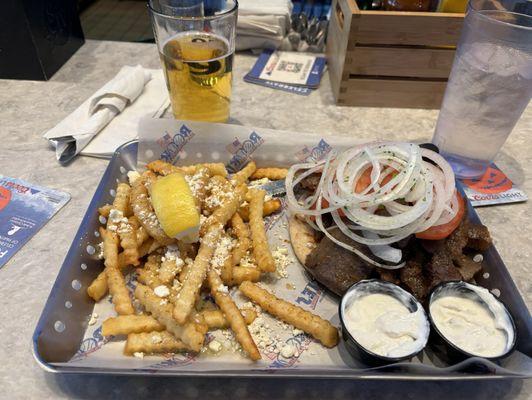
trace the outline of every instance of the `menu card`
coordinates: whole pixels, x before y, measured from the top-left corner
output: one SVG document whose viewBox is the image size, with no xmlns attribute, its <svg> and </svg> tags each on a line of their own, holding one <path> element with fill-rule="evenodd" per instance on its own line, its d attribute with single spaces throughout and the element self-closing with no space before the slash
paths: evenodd
<svg viewBox="0 0 532 400">
<path fill-rule="evenodd" d="M 313 89 L 316 89 L 319 85 L 326 62 L 325 58 L 314 55 L 291 52 L 287 52 L 268 50 L 264 50 L 250 72 L 244 76 L 244 81 L 256 84 L 301 95 L 309 95 Z"/>
<path fill-rule="evenodd" d="M 49 219 L 70 200 L 70 194 L 36 185 L 15 178 L 11 178 L 0 175 L 0 268 L 37 232 L 41 229 Z"/>
</svg>

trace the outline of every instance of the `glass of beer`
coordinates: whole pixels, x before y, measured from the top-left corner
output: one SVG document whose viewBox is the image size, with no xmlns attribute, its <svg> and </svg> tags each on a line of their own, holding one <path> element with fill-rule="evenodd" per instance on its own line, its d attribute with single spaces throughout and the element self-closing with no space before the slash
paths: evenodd
<svg viewBox="0 0 532 400">
<path fill-rule="evenodd" d="M 232 68 L 235 45 L 235 34 L 238 4 L 236 0 L 221 0 L 205 2 L 196 0 L 150 0 L 148 4 L 152 20 L 155 37 L 171 101 L 173 113 L 176 119 L 216 122 L 225 122 L 229 119 L 232 77 Z"/>
</svg>

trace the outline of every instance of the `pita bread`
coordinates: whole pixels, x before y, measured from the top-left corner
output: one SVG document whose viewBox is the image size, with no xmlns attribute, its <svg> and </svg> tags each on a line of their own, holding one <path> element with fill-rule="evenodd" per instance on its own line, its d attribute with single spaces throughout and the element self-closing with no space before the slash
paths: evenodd
<svg viewBox="0 0 532 400">
<path fill-rule="evenodd" d="M 314 230 L 308 224 L 294 216 L 290 216 L 288 221 L 289 223 L 289 231 L 291 243 L 295 254 L 301 264 L 306 268 L 306 264 L 305 264 L 307 257 L 317 245 L 318 243 L 316 239 Z"/>
</svg>

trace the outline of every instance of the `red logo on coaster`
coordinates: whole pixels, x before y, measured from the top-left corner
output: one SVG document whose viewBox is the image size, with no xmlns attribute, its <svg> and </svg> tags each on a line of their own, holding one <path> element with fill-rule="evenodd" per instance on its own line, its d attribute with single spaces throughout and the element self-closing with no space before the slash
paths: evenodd
<svg viewBox="0 0 532 400">
<path fill-rule="evenodd" d="M 0 186 L 0 210 L 1 210 L 6 207 L 9 203 L 11 198 L 11 191 L 5 188 Z"/>
<path fill-rule="evenodd" d="M 493 165 L 490 165 L 484 175 L 479 179 L 467 179 L 463 181 L 465 185 L 478 192 L 488 194 L 495 194 L 499 193 L 504 192 L 512 188 L 513 184 L 511 180 L 500 170 Z"/>
</svg>

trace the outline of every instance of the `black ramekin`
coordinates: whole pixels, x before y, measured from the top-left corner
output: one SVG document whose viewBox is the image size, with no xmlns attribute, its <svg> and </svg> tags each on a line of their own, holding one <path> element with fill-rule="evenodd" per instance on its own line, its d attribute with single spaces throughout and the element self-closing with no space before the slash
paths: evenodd
<svg viewBox="0 0 532 400">
<path fill-rule="evenodd" d="M 339 307 L 339 315 L 342 331 L 342 335 L 346 348 L 353 357 L 358 360 L 369 366 L 381 366 L 411 359 L 420 353 L 425 347 L 427 343 L 429 335 L 428 333 L 424 344 L 420 349 L 411 354 L 399 357 L 389 357 L 377 354 L 366 348 L 355 340 L 348 330 L 344 321 L 344 313 L 349 299 L 353 292 L 363 290 L 368 290 L 367 294 L 384 293 L 392 296 L 402 302 L 411 312 L 416 312 L 419 308 L 425 317 L 427 332 L 430 332 L 430 325 L 422 305 L 409 293 L 400 287 L 392 283 L 376 279 L 360 281 L 351 286 L 342 297 Z"/>
<path fill-rule="evenodd" d="M 441 283 L 433 288 L 429 295 L 428 306 L 428 313 L 431 326 L 431 336 L 430 340 L 432 349 L 437 353 L 447 362 L 451 364 L 457 363 L 472 357 L 477 357 L 493 361 L 497 361 L 507 357 L 515 350 L 517 339 L 517 331 L 514 319 L 505 304 L 491 293 L 488 292 L 491 297 L 502 306 L 503 310 L 507 313 L 514 334 L 512 342 L 505 353 L 498 356 L 490 357 L 481 356 L 472 354 L 462 349 L 454 344 L 441 333 L 432 317 L 430 305 L 438 296 L 443 290 L 454 290 L 458 293 L 465 293 L 472 294 L 479 299 L 480 303 L 484 303 L 475 291 L 468 288 L 470 286 L 482 288 L 481 286 L 469 284 L 463 281 L 450 281 Z"/>
</svg>

